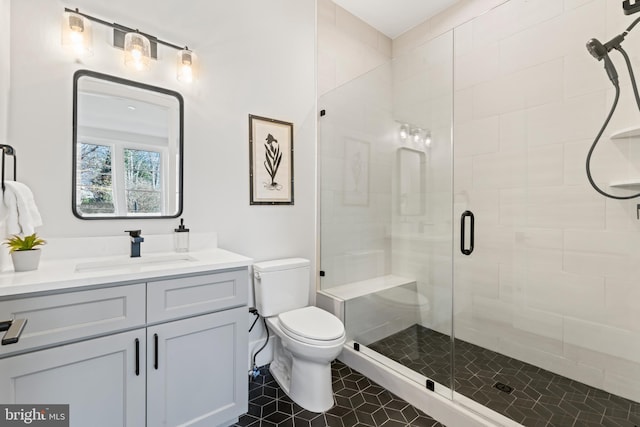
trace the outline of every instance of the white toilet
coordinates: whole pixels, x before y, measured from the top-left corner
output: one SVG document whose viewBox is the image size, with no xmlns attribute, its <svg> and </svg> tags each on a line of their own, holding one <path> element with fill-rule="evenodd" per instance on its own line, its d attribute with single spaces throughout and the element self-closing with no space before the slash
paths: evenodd
<svg viewBox="0 0 640 427">
<path fill-rule="evenodd" d="M 274 347 L 274 358 L 270 366 L 270 371 L 280 386 L 291 399 L 303 408 L 313 412 L 325 412 L 334 405 L 331 372 L 331 362 L 339 355 L 346 340 L 344 325 L 336 316 L 314 306 L 308 306 L 310 279 L 310 260 L 296 258 L 262 262 L 254 264 L 254 286 L 257 311 L 265 318 L 270 332 L 275 336 Z"/>
</svg>

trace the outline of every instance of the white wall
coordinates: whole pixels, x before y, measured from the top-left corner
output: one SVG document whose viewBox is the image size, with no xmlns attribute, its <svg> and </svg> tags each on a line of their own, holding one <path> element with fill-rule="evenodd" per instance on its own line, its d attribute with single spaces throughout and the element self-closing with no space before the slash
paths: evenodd
<svg viewBox="0 0 640 427">
<path fill-rule="evenodd" d="M 185 170 L 184 219 L 192 231 L 218 231 L 220 246 L 261 260 L 287 256 L 303 256 L 314 260 L 315 172 L 315 38 L 314 31 L 315 5 L 313 0 L 282 0 L 266 3 L 260 1 L 224 2 L 195 1 L 178 5 L 160 5 L 146 0 L 101 2 L 97 0 L 80 0 L 75 3 L 43 0 L 11 2 L 11 92 L 9 123 L 9 141 L 17 149 L 19 178 L 32 188 L 45 222 L 39 231 L 45 237 L 123 235 L 124 229 L 141 228 L 144 234 L 170 233 L 177 223 L 177 219 L 84 221 L 74 217 L 71 212 L 72 80 L 74 70 L 86 68 L 180 91 L 185 99 Z M 148 72 L 137 74 L 124 68 L 119 50 L 109 47 L 109 28 L 94 23 L 94 55 L 77 61 L 60 46 L 60 20 L 65 5 L 107 20 L 138 28 L 174 43 L 188 45 L 199 55 L 201 75 L 192 86 L 180 84 L 174 78 L 175 50 L 160 47 L 161 60 Z M 295 205 L 277 207 L 249 206 L 249 176 L 248 113 L 294 122 L 295 174 Z"/>
<path fill-rule="evenodd" d="M 0 143 L 5 143 L 7 136 L 8 102 L 9 98 L 10 66 L 9 67 L 10 49 L 10 0 L 0 0 Z"/>
</svg>

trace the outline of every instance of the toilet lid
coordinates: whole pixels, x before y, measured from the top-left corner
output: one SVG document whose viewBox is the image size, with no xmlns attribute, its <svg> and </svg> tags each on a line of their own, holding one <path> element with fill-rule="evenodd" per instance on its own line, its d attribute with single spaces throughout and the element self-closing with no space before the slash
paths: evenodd
<svg viewBox="0 0 640 427">
<path fill-rule="evenodd" d="M 338 318 L 326 311 L 314 306 L 306 307 L 282 313 L 278 315 L 281 327 L 283 331 L 294 338 L 299 337 L 317 341 L 330 341 L 338 339 L 344 336 L 344 326 Z"/>
</svg>

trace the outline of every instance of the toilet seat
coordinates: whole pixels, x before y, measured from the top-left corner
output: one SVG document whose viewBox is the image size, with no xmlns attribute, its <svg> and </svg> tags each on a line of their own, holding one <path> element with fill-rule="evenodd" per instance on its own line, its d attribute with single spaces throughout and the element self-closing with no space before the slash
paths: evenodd
<svg viewBox="0 0 640 427">
<path fill-rule="evenodd" d="M 332 345 L 338 340 L 342 339 L 345 335 L 344 326 L 338 318 L 331 314 L 315 306 L 309 306 L 279 314 L 278 318 L 281 329 L 288 336 L 298 341 L 309 344 L 321 346 L 327 346 Z"/>
</svg>

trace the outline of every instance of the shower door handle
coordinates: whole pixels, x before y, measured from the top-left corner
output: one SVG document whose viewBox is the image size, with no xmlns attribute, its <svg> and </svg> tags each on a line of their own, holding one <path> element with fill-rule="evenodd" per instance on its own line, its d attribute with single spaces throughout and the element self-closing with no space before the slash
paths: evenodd
<svg viewBox="0 0 640 427">
<path fill-rule="evenodd" d="M 474 215 L 471 211 L 467 210 L 461 216 L 461 228 L 460 249 L 463 255 L 471 255 L 474 249 L 474 236 L 475 232 L 474 225 Z M 466 228 L 467 218 L 469 218 L 470 232 L 469 246 L 467 249 L 465 244 L 466 236 Z"/>
</svg>

